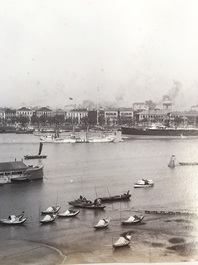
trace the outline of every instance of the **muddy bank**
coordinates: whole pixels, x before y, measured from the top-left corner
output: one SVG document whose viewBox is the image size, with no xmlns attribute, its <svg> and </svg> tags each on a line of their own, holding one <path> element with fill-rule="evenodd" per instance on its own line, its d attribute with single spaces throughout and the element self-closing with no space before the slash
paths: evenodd
<svg viewBox="0 0 198 265">
<path fill-rule="evenodd" d="M 56 237 L 48 237 L 45 241 L 37 236 L 37 240 L 32 241 L 31 238 L 24 240 L 15 241 L 9 240 L 1 247 L 0 264 L 8 265 L 13 264 L 42 264 L 46 265 L 57 264 L 110 263 L 148 263 L 183 262 L 198 261 L 198 236 L 197 229 L 198 219 L 195 217 L 172 215 L 160 215 L 151 214 L 145 215 L 144 222 L 128 227 L 116 226 L 116 230 L 112 223 L 118 220 L 112 220 L 110 225 L 107 229 L 94 232 L 94 237 L 86 234 L 76 234 L 69 240 L 64 231 L 60 231 Z M 130 246 L 125 248 L 114 250 L 112 245 L 118 238 L 122 231 L 132 231 L 132 237 Z"/>
</svg>

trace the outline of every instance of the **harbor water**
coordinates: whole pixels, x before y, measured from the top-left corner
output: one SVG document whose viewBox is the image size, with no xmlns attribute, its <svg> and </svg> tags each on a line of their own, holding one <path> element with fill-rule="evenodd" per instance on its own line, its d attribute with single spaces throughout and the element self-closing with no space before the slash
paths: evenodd
<svg viewBox="0 0 198 265">
<path fill-rule="evenodd" d="M 16 183 L 0 186 L 0 218 L 6 218 L 11 214 L 18 214 L 24 211 L 28 219 L 24 226 L 16 227 L 0 227 L 1 246 L 5 244 L 9 245 L 12 240 L 22 240 L 58 244 L 60 240 L 71 251 L 82 249 L 103 247 L 102 240 L 105 234 L 105 244 L 111 245 L 113 238 L 127 229 L 120 227 L 120 221 L 127 218 L 134 213 L 142 213 L 146 210 L 167 211 L 179 211 L 198 212 L 198 166 L 179 166 L 177 162 L 198 162 L 198 138 L 132 138 L 121 142 L 109 143 L 94 143 L 57 144 L 49 143 L 44 144 L 42 154 L 47 155 L 47 159 L 35 160 L 24 160 L 25 165 L 35 165 L 40 164 L 44 165 L 44 180 L 25 183 Z M 122 194 L 128 190 L 132 195 L 131 200 L 126 202 L 107 203 L 105 210 L 100 211 L 81 209 L 80 214 L 75 218 L 63 220 L 58 218 L 55 223 L 45 226 L 40 225 L 39 221 L 41 217 L 40 212 L 50 206 L 61 206 L 60 213 L 70 208 L 68 202 L 83 195 L 88 199 L 93 200 L 97 197 Z M 20 160 L 26 155 L 33 155 L 38 153 L 39 143 L 39 137 L 33 135 L 1 134 L 0 139 L 0 162 Z M 93 228 L 100 218 L 111 217 L 111 229 L 97 234 Z M 134 188 L 133 184 L 140 179 L 151 179 L 155 182 L 153 188 L 140 189 Z M 173 154 L 176 158 L 175 168 L 169 168 L 168 164 Z"/>
</svg>

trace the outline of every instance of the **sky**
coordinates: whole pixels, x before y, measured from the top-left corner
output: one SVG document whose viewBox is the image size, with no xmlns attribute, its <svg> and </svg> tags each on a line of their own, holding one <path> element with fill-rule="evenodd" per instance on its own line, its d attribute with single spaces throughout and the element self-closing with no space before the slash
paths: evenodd
<svg viewBox="0 0 198 265">
<path fill-rule="evenodd" d="M 57 0 L 9 0 L 11 1 L 0 1 L 0 107 L 41 106 L 62 107 L 72 103 L 81 104 L 83 100 L 90 100 L 96 102 L 115 102 L 120 106 L 131 107 L 134 102 L 143 102 L 150 99 L 159 104 L 164 95 L 169 95 L 178 108 L 189 108 L 194 105 L 198 105 L 198 0 Z M 73 101 L 68 99 L 72 97 Z"/>
</svg>

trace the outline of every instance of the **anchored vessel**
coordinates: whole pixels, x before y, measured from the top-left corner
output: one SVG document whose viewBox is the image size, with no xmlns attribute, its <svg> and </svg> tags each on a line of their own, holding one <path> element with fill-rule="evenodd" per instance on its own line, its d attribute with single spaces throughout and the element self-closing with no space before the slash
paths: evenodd
<svg viewBox="0 0 198 265">
<path fill-rule="evenodd" d="M 178 136 L 182 137 L 187 136 L 198 136 L 198 128 L 181 128 L 160 126 L 144 127 L 134 127 L 122 126 L 121 128 L 122 134 L 126 135 L 147 136 Z"/>
<path fill-rule="evenodd" d="M 23 161 L 15 161 L 13 162 L 6 162 L 0 163 L 0 182 L 1 186 L 3 184 L 10 183 L 15 181 L 16 182 L 29 181 L 43 179 L 43 166 L 28 166 L 23 163 Z"/>
</svg>

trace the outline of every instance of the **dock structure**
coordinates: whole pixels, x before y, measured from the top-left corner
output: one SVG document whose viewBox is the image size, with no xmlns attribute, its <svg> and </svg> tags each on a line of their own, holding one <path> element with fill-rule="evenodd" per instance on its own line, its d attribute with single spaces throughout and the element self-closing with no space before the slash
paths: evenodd
<svg viewBox="0 0 198 265">
<path fill-rule="evenodd" d="M 198 216 L 197 213 L 190 212 L 184 211 L 157 211 L 149 210 L 145 210 L 145 214 L 162 214 L 177 215 L 191 215 Z"/>
</svg>

